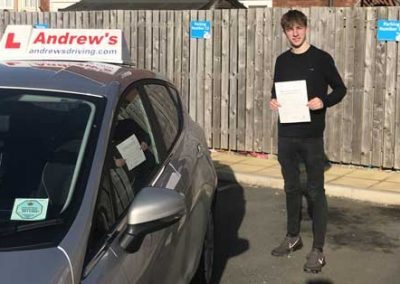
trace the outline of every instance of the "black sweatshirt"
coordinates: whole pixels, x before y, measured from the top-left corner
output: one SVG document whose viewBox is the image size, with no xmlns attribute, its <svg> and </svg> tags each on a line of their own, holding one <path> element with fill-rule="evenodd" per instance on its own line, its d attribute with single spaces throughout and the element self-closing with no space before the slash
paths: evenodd
<svg viewBox="0 0 400 284">
<path fill-rule="evenodd" d="M 320 110 L 310 111 L 311 115 L 311 122 L 293 123 L 283 123 L 278 122 L 278 137 L 296 137 L 300 138 L 317 137 L 323 137 L 325 125 L 325 118 L 326 108 L 334 105 L 340 102 L 346 94 L 346 88 L 335 66 L 333 58 L 326 52 L 311 45 L 307 51 L 301 54 L 297 54 L 293 53 L 289 50 L 283 53 L 277 58 L 275 67 L 274 82 L 292 81 L 299 80 L 306 80 L 308 100 L 318 96 L 324 103 L 324 108 Z M 273 85 L 271 98 L 276 98 L 275 88 Z M 328 94 L 328 85 L 332 88 L 332 92 Z"/>
</svg>

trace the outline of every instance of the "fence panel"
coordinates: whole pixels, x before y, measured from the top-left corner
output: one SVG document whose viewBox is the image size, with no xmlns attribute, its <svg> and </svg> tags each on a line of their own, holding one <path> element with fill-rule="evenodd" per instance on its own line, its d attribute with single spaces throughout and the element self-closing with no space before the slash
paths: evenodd
<svg viewBox="0 0 400 284">
<path fill-rule="evenodd" d="M 384 92 L 386 77 L 386 68 L 387 46 L 386 42 L 377 42 L 375 64 L 376 64 L 375 75 L 375 89 L 373 105 L 372 137 L 372 165 L 382 165 L 383 139 L 383 125 L 384 123 L 382 119 L 384 118 Z M 387 18 L 388 12 L 386 8 L 378 8 L 378 18 L 383 19 Z"/>
<path fill-rule="evenodd" d="M 356 31 L 355 38 L 355 44 L 354 65 L 354 73 L 353 104 L 352 134 L 351 149 L 352 157 L 351 162 L 356 164 L 360 164 L 361 160 L 361 142 L 362 134 L 361 136 L 362 127 L 359 126 L 362 125 L 363 99 L 363 90 L 365 67 L 364 69 L 365 55 L 365 9 L 361 8 L 356 8 L 354 16 L 354 26 Z"/>
<path fill-rule="evenodd" d="M 174 70 L 173 75 L 174 73 L 174 77 L 173 81 L 177 88 L 180 90 L 182 89 L 181 79 L 182 61 L 182 12 L 178 10 L 175 14 L 174 21 Z"/>
<path fill-rule="evenodd" d="M 189 100 L 189 113 L 194 119 L 198 120 L 197 113 L 197 98 L 199 95 L 197 92 L 198 75 L 197 64 L 197 58 L 198 54 L 197 47 L 197 39 L 191 37 L 190 42 L 190 47 L 189 52 L 190 56 L 189 63 Z M 190 21 L 198 21 L 197 11 L 193 10 L 190 13 Z"/>
<path fill-rule="evenodd" d="M 168 76 L 166 64 L 167 54 L 167 24 L 168 26 L 167 19 L 167 15 L 166 11 L 160 11 L 159 26 L 159 31 L 160 49 L 159 56 L 158 54 L 159 60 L 159 67 L 158 72 L 165 75 L 167 78 L 171 78 Z"/>
<path fill-rule="evenodd" d="M 387 47 L 386 70 L 385 69 L 386 76 L 384 97 L 383 100 L 384 109 L 383 128 L 383 167 L 388 168 L 393 167 L 394 163 L 394 157 L 393 153 L 395 142 L 394 138 L 395 136 L 395 119 L 396 115 L 395 111 L 396 107 L 395 103 L 396 101 L 396 71 L 397 56 L 396 52 L 397 48 L 397 42 L 388 42 Z M 392 20 L 398 20 L 398 8 L 388 10 L 388 18 Z"/>
<path fill-rule="evenodd" d="M 347 87 L 347 95 L 344 99 L 342 104 L 338 106 L 343 109 L 342 116 L 342 138 L 341 144 L 342 153 L 341 151 L 342 157 L 341 158 L 343 162 L 347 163 L 351 163 L 352 153 L 351 143 L 352 141 L 352 130 L 353 108 L 354 86 L 354 66 L 355 44 L 355 39 L 354 16 L 354 9 L 345 8 L 345 48 L 344 52 L 345 56 L 344 72 L 343 75 L 345 83 Z"/>
<path fill-rule="evenodd" d="M 212 103 L 213 117 L 212 125 L 213 141 L 212 146 L 215 148 L 220 148 L 221 144 L 221 58 L 222 54 L 221 45 L 221 37 L 222 33 L 221 31 L 222 11 L 218 10 L 214 12 L 213 31 L 213 68 L 212 72 L 213 84 L 212 83 L 213 89 L 213 105 Z"/>
<path fill-rule="evenodd" d="M 339 113 L 339 109 L 337 107 L 333 107 L 328 110 L 326 116 L 326 121 L 325 140 L 326 144 L 325 149 L 326 154 L 329 159 L 333 159 L 335 155 L 338 156 L 337 152 L 340 147 L 337 143 L 333 143 L 337 138 L 335 131 L 341 126 L 338 123 L 337 114 Z M 340 43 L 340 34 L 337 33 L 337 30 L 342 30 L 343 25 L 343 21 L 341 19 L 337 19 L 340 12 L 334 8 L 328 10 L 327 21 L 326 34 L 325 38 L 327 39 L 326 51 L 330 53 L 336 59 L 335 50 L 336 52 L 337 39 Z M 336 66 L 339 70 L 340 68 L 338 65 L 338 60 L 336 60 Z"/>
<path fill-rule="evenodd" d="M 151 44 L 146 45 L 150 48 L 151 59 L 149 60 L 151 67 L 150 69 L 155 72 L 159 72 L 160 66 L 159 57 L 162 50 L 161 51 L 160 34 L 160 11 L 154 11 L 151 18 L 152 22 L 151 26 L 152 36 L 150 42 Z"/>
<path fill-rule="evenodd" d="M 375 22 L 377 18 L 376 9 L 371 8 L 367 8 L 366 30 L 367 30 L 365 38 L 365 54 L 363 96 L 363 102 L 362 106 L 363 112 L 362 116 L 361 139 L 361 164 L 368 165 L 372 165 L 372 131 L 373 109 L 373 104 L 375 84 L 374 79 L 375 73 L 375 69 L 376 37 L 374 33 L 375 26 Z"/>
<path fill-rule="evenodd" d="M 229 149 L 229 114 L 230 116 L 229 107 L 229 61 L 230 56 L 229 39 L 230 35 L 229 31 L 230 25 L 229 19 L 230 17 L 229 10 L 222 10 L 221 31 L 221 143 L 220 148 L 225 149 Z"/>
<path fill-rule="evenodd" d="M 140 68 L 145 68 L 145 51 L 146 33 L 145 26 L 146 16 L 146 12 L 142 10 L 141 10 L 139 11 L 138 12 L 138 29 L 137 34 L 138 32 L 137 49 L 136 51 L 137 55 L 137 67 Z"/>
<path fill-rule="evenodd" d="M 190 11 L 183 11 L 182 16 L 182 47 L 181 45 L 182 51 L 182 71 L 179 76 L 181 79 L 181 90 L 183 97 L 183 101 L 190 113 L 189 104 L 190 98 L 189 87 L 190 65 L 190 39 L 189 35 L 190 15 Z"/>
<path fill-rule="evenodd" d="M 212 90 L 213 72 L 212 66 L 213 60 L 213 34 L 210 39 L 205 42 L 205 72 L 204 95 L 204 107 L 205 111 L 204 118 L 204 129 L 207 141 L 208 141 L 208 145 L 212 146 L 212 136 L 213 132 L 212 127 L 213 127 L 212 123 L 213 113 L 213 88 Z M 212 11 L 206 11 L 206 19 L 213 23 L 213 15 Z"/>
<path fill-rule="evenodd" d="M 394 135 L 394 139 L 395 143 L 394 148 L 394 166 L 392 166 L 396 169 L 400 169 L 400 142 L 399 144 L 400 138 L 400 93 L 398 92 L 400 89 L 400 54 L 399 56 L 400 50 L 400 45 L 398 45 L 396 53 L 397 53 L 397 66 L 396 78 L 395 107 L 395 118 Z"/>
<path fill-rule="evenodd" d="M 238 103 L 238 46 L 238 10 L 230 10 L 230 44 L 229 48 L 230 52 L 229 77 L 229 149 L 237 149 L 238 133 L 237 131 L 238 127 L 238 123 L 237 121 L 238 117 L 237 113 Z"/>
<path fill-rule="evenodd" d="M 203 129 L 205 125 L 204 119 L 205 109 L 205 105 L 204 101 L 205 97 L 205 42 L 202 40 L 198 40 L 197 45 L 197 73 L 196 90 L 197 94 L 196 109 L 196 120 Z M 205 11 L 203 10 L 198 12 L 198 19 L 204 22 L 205 18 Z"/>
<path fill-rule="evenodd" d="M 165 29 L 166 29 L 167 42 L 166 61 L 166 75 L 167 77 L 171 82 L 174 81 L 174 57 L 175 59 L 174 50 L 174 41 L 175 43 L 174 36 L 175 29 L 174 24 L 174 15 L 173 11 L 168 11 L 167 14 L 167 21 Z"/>
<path fill-rule="evenodd" d="M 237 131 L 238 135 L 237 140 L 237 149 L 242 151 L 246 150 L 245 144 L 246 126 L 246 78 L 247 74 L 246 69 L 246 33 L 247 11 L 242 9 L 243 10 L 239 10 L 238 31 L 238 102 L 237 115 L 238 119 L 237 121 L 238 127 Z"/>
<path fill-rule="evenodd" d="M 255 9 L 251 9 L 247 11 L 247 23 L 246 58 L 246 108 L 245 117 L 246 123 L 245 142 L 245 146 L 247 151 L 254 151 L 254 98 L 255 86 L 254 88 L 255 74 L 254 70 L 255 64 L 255 45 L 256 11 Z"/>
<path fill-rule="evenodd" d="M 256 9 L 255 24 L 255 54 L 254 77 L 254 118 L 253 122 L 254 128 L 254 144 L 253 149 L 258 152 L 262 152 L 263 130 L 263 110 L 266 103 L 263 93 L 264 67 L 263 55 L 264 37 L 264 16 L 263 9 Z"/>
</svg>

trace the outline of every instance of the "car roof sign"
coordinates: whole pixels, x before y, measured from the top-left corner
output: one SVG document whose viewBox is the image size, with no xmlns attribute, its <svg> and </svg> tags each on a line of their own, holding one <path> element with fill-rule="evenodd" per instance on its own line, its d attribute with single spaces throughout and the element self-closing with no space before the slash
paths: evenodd
<svg viewBox="0 0 400 284">
<path fill-rule="evenodd" d="M 121 30 L 115 29 L 51 29 L 35 28 L 30 25 L 8 25 L 0 42 L 0 46 L 1 60 L 55 60 L 105 62 L 109 63 L 130 64 L 129 54 L 125 39 Z"/>
</svg>

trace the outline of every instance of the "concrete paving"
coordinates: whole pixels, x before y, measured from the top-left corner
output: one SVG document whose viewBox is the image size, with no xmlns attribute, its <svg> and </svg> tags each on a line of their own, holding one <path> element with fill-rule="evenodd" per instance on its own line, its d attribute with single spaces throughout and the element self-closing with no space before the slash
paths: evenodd
<svg viewBox="0 0 400 284">
<path fill-rule="evenodd" d="M 400 205 L 400 172 L 396 171 L 385 170 L 347 165 L 331 164 L 330 168 L 325 171 L 325 186 L 326 194 L 330 196 L 341 197 L 382 204 L 393 205 Z M 283 178 L 281 174 L 280 166 L 275 156 L 266 155 L 262 158 L 257 158 L 244 154 L 228 151 L 220 151 L 212 150 L 211 155 L 219 177 L 220 181 L 234 181 L 248 185 L 263 187 L 269 187 L 283 189 Z"/>
</svg>

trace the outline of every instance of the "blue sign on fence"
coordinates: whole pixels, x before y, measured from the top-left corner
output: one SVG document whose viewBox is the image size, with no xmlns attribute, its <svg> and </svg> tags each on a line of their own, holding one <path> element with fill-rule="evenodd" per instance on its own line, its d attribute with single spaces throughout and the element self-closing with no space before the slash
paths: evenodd
<svg viewBox="0 0 400 284">
<path fill-rule="evenodd" d="M 211 37 L 211 25 L 210 21 L 191 21 L 190 24 L 190 32 L 191 38 L 203 39 L 207 39 Z"/>
<path fill-rule="evenodd" d="M 33 27 L 36 29 L 45 29 L 49 28 L 49 25 L 48 24 L 40 23 L 36 23 L 38 24 L 34 24 Z"/>
<path fill-rule="evenodd" d="M 394 20 L 378 20 L 378 24 L 377 39 L 380 41 L 400 41 L 400 21 Z"/>
</svg>

